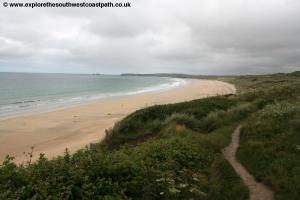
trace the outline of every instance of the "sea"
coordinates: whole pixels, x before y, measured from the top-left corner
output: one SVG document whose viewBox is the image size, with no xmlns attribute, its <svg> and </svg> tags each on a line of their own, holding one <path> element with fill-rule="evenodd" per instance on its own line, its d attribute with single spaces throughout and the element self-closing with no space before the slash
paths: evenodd
<svg viewBox="0 0 300 200">
<path fill-rule="evenodd" d="M 103 99 L 117 98 L 119 97 L 133 95 L 140 95 L 146 93 L 156 92 L 170 90 L 183 85 L 188 84 L 189 80 L 175 78 L 159 77 L 133 76 L 107 75 L 101 75 L 97 74 L 93 75 L 83 74 L 50 74 L 28 73 L 12 73 L 0 72 L 0 121 L 18 116 L 21 116 L 33 113 L 39 113 L 57 110 L 68 107 L 84 104 Z"/>
</svg>

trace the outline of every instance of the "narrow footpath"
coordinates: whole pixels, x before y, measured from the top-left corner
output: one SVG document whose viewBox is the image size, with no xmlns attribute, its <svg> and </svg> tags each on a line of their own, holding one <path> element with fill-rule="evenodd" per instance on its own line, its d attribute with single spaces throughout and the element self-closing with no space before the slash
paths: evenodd
<svg viewBox="0 0 300 200">
<path fill-rule="evenodd" d="M 239 146 L 240 132 L 242 125 L 239 125 L 235 130 L 232 136 L 232 140 L 230 145 L 223 149 L 223 152 L 224 156 L 229 162 L 232 166 L 236 172 L 241 178 L 244 184 L 248 187 L 250 195 L 250 200 L 273 200 L 274 198 L 273 191 L 263 184 L 256 181 L 255 179 L 236 158 L 236 152 Z"/>
</svg>

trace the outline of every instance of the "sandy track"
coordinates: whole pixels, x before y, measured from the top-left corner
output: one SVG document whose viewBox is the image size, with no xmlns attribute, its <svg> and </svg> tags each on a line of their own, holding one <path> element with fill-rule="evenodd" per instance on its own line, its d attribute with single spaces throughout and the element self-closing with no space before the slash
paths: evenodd
<svg viewBox="0 0 300 200">
<path fill-rule="evenodd" d="M 227 83 L 209 80 L 193 80 L 191 84 L 173 90 L 156 93 L 147 94 L 135 96 L 130 96 L 108 100 L 104 100 L 97 102 L 57 111 L 21 117 L 0 121 L 0 162 L 8 154 L 15 157 L 18 164 L 26 159 L 22 152 L 28 152 L 33 145 L 34 147 L 34 160 L 38 157 L 39 153 L 44 153 L 46 157 L 51 158 L 62 154 L 67 147 L 72 153 L 90 143 L 99 141 L 105 137 L 105 130 L 113 126 L 115 122 L 121 119 L 130 113 L 138 109 L 148 106 L 158 104 L 174 103 L 212 96 L 235 93 L 235 87 Z"/>
<path fill-rule="evenodd" d="M 235 130 L 232 136 L 232 141 L 230 145 L 223 150 L 224 157 L 227 159 L 232 166 L 236 172 L 241 178 L 244 184 L 248 187 L 250 194 L 250 200 L 273 200 L 274 198 L 273 192 L 267 187 L 264 185 L 260 183 L 256 182 L 255 178 L 247 171 L 237 159 L 236 156 L 236 152 L 239 146 L 239 144 L 240 130 L 242 126 L 240 124 Z"/>
</svg>

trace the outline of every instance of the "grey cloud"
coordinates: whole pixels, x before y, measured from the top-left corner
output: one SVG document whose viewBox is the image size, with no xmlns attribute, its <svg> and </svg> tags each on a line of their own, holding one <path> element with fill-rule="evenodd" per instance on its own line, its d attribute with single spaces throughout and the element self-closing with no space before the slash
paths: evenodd
<svg viewBox="0 0 300 200">
<path fill-rule="evenodd" d="M 274 72 L 299 70 L 300 64 L 300 3 L 296 0 L 201 0 L 192 0 L 188 1 L 180 0 L 167 0 L 163 1 L 149 0 L 132 1 L 133 8 L 77 9 L 73 8 L 63 9 L 26 9 L 0 8 L 0 71 L 76 72 L 81 73 L 112 73 L 133 72 L 137 73 L 168 72 L 218 74 L 270 73 Z"/>
</svg>

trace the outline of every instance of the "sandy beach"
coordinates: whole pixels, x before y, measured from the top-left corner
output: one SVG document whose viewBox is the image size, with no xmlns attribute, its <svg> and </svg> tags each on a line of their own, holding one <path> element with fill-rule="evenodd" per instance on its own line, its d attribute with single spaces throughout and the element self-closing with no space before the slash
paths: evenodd
<svg viewBox="0 0 300 200">
<path fill-rule="evenodd" d="M 157 104 L 161 104 L 181 102 L 211 96 L 235 93 L 235 88 L 234 86 L 224 82 L 209 80 L 192 80 L 190 84 L 171 90 L 162 92 L 142 94 L 142 95 L 122 97 L 108 100 L 103 100 L 85 105 L 39 114 L 33 114 L 23 117 L 18 117 L 11 119 L 0 121 L 0 160 L 2 161 L 6 155 L 14 156 L 16 163 L 24 162 L 26 159 L 23 152 L 29 152 L 32 146 L 34 147 L 34 160 L 38 157 L 40 153 L 44 153 L 47 158 L 52 158 L 62 154 L 67 147 L 72 152 L 84 147 L 90 143 L 97 142 L 105 137 L 105 130 L 113 127 L 114 123 L 123 118 L 130 113 L 141 108 Z"/>
</svg>

